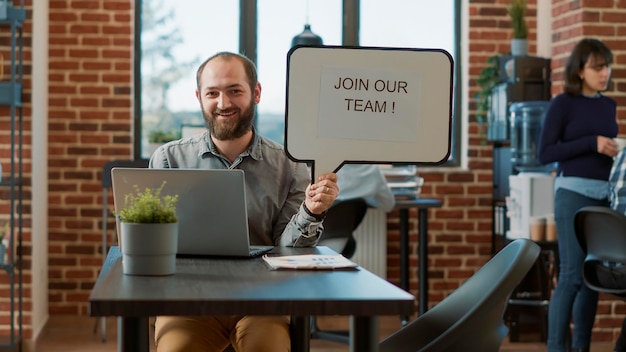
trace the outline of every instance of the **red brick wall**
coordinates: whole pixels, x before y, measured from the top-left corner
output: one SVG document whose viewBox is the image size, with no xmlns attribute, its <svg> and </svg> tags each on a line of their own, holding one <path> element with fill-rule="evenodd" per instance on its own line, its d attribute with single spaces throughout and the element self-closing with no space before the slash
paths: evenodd
<svg viewBox="0 0 626 352">
<path fill-rule="evenodd" d="M 101 169 L 107 160 L 132 158 L 132 118 L 133 0 L 50 0 L 49 93 L 49 286 L 50 314 L 87 314 L 87 300 L 101 264 Z M 470 110 L 469 123 L 469 170 L 437 168 L 419 171 L 426 180 L 422 196 L 442 199 L 443 208 L 429 210 L 429 246 L 430 306 L 434 305 L 451 292 L 489 258 L 491 248 L 492 150 L 474 117 L 474 95 L 477 91 L 475 81 L 489 56 L 509 52 L 509 41 L 512 36 L 506 11 L 508 0 L 469 1 L 469 64 L 470 87 L 466 102 Z M 626 0 L 562 1 L 553 0 L 553 93 L 559 93 L 563 61 L 576 40 L 583 36 L 599 36 L 612 47 L 615 53 L 614 78 L 610 94 L 624 107 L 624 74 L 624 38 L 626 34 L 621 8 L 626 8 Z M 618 328 L 626 308 L 622 303 L 606 298 L 600 304 L 596 332 L 598 339 L 610 339 Z M 389 279 L 399 282 L 398 216 L 393 212 L 389 218 Z M 411 291 L 417 295 L 417 213 L 411 210 Z M 0 107 L 0 159 L 5 165 L 7 158 L 7 110 Z M 536 0 L 529 0 L 530 54 L 536 53 L 534 24 Z M 30 237 L 28 221 L 25 227 L 25 289 L 29 289 Z M 0 298 L 0 335 L 6 329 L 6 300 Z M 25 25 L 27 80 L 31 24 Z M 0 28 L 0 54 L 6 51 L 6 32 Z M 6 298 L 6 275 L 0 275 L 0 296 Z M 26 167 L 25 184 L 29 184 L 30 156 L 27 152 L 24 158 Z M 29 107 L 27 103 L 25 125 L 28 131 L 30 124 Z M 29 321 L 25 319 L 26 336 L 32 333 Z M 0 206 L 4 207 L 6 196 L 1 190 Z M 30 314 L 30 301 L 25 306 L 26 319 Z M 621 121 L 626 121 L 622 108 L 618 112 Z M 30 93 L 27 84 L 25 98 Z M 30 198 L 27 185 L 27 205 Z M 30 144 L 27 137 L 26 151 Z"/>
<path fill-rule="evenodd" d="M 101 265 L 102 193 L 101 178 L 102 166 L 111 159 L 132 159 L 132 125 L 133 107 L 132 92 L 133 70 L 133 0 L 102 0 L 68 1 L 50 1 L 49 82 L 49 288 L 50 314 L 87 314 L 87 300 Z"/>
</svg>

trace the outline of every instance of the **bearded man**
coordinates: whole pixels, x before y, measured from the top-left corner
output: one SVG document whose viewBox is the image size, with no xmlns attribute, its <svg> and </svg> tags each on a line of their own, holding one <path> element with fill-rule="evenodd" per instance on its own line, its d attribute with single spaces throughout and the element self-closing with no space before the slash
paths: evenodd
<svg viewBox="0 0 626 352">
<path fill-rule="evenodd" d="M 208 130 L 203 134 L 170 142 L 158 148 L 150 158 L 149 168 L 242 169 L 245 175 L 251 245 L 315 246 L 323 229 L 321 225 L 326 211 L 331 206 L 339 191 L 336 173 L 322 174 L 315 182 L 311 184 L 306 165 L 292 161 L 287 156 L 282 146 L 256 133 L 253 123 L 256 107 L 261 97 L 261 86 L 257 79 L 256 66 L 243 55 L 227 52 L 221 52 L 212 56 L 200 65 L 196 74 L 197 86 L 196 95 Z M 289 317 L 277 316 L 247 316 L 179 317 L 159 316 L 156 321 L 155 339 L 158 352 L 191 351 L 221 351 L 230 344 L 238 351 L 278 352 L 290 350 Z M 202 199 L 198 199 L 198 206 L 202 206 Z"/>
</svg>

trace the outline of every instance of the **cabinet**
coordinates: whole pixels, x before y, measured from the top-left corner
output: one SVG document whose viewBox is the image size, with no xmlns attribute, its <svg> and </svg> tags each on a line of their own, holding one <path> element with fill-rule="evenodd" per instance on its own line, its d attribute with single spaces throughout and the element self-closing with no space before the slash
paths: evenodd
<svg viewBox="0 0 626 352">
<path fill-rule="evenodd" d="M 9 326 L 7 336 L 0 336 L 0 350 L 16 351 L 21 350 L 23 317 L 22 316 L 22 283 L 23 279 L 21 258 L 22 234 L 22 177 L 23 123 L 22 98 L 23 76 L 23 59 L 22 26 L 26 18 L 26 12 L 23 5 L 19 7 L 14 7 L 12 2 L 0 0 L 0 37 L 4 38 L 8 36 L 8 46 L 0 42 L 0 54 L 2 58 L 0 64 L 0 122 L 8 121 L 9 130 L 5 139 L 10 143 L 0 142 L 0 149 L 9 157 L 0 159 L 3 165 L 0 183 L 0 222 L 8 224 L 7 234 L 5 238 L 6 254 L 0 261 L 0 275 L 8 275 L 8 280 L 2 280 L 8 287 L 2 289 L 8 291 L 8 303 L 3 296 L 2 306 L 9 311 L 0 311 L 1 315 L 6 315 Z"/>
</svg>

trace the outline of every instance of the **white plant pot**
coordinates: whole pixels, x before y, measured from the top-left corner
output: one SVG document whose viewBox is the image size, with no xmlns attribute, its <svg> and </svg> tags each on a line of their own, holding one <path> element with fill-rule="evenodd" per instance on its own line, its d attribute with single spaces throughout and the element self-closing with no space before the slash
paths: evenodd
<svg viewBox="0 0 626 352">
<path fill-rule="evenodd" d="M 528 40 L 526 39 L 519 39 L 515 38 L 511 40 L 511 55 L 514 56 L 527 56 L 528 54 Z"/>
<path fill-rule="evenodd" d="M 158 224 L 145 224 L 129 223 L 121 222 L 121 250 L 123 254 L 122 262 L 124 274 L 133 275 L 143 275 L 158 276 L 173 275 L 176 270 L 176 258 L 178 239 L 178 223 Z"/>
</svg>

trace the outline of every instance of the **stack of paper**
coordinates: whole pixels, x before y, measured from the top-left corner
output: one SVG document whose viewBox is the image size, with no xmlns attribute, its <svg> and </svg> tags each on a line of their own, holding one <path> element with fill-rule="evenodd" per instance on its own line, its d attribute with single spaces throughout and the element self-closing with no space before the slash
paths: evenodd
<svg viewBox="0 0 626 352">
<path fill-rule="evenodd" d="M 273 269 L 302 269 L 325 270 L 355 268 L 359 266 L 358 265 L 341 255 L 304 255 L 282 256 L 271 256 L 265 255 L 261 258 Z"/>
<path fill-rule="evenodd" d="M 412 200 L 419 197 L 424 180 L 423 178 L 418 176 L 416 166 L 412 165 L 399 165 L 393 166 L 381 165 L 381 170 L 396 200 Z"/>
</svg>

